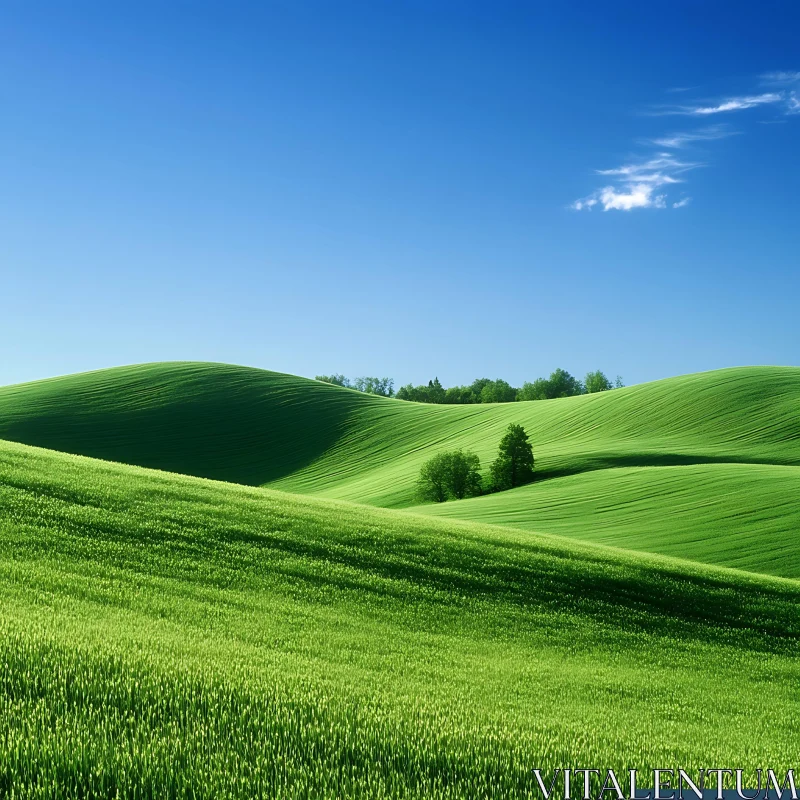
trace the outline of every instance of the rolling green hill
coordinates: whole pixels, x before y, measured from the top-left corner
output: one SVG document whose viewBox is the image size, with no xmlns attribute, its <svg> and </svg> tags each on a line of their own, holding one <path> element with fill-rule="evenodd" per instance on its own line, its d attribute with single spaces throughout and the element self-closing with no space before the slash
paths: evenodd
<svg viewBox="0 0 800 800">
<path fill-rule="evenodd" d="M 421 463 L 438 450 L 462 447 L 476 450 L 486 468 L 509 421 L 523 423 L 535 446 L 537 483 L 523 489 L 461 502 L 417 509 L 427 513 L 513 526 L 792 577 L 800 576 L 798 535 L 800 466 L 800 368 L 768 367 L 730 369 L 675 378 L 594 395 L 549 401 L 471 406 L 429 406 L 376 397 L 292 376 L 219 364 L 171 363 L 119 368 L 0 388 L 0 438 L 100 458 L 187 474 L 393 508 L 414 506 L 414 483 Z"/>
<path fill-rule="evenodd" d="M 10 443 L 0 445 L 0 795 L 110 797 L 510 798 L 532 796 L 535 768 L 595 765 L 621 770 L 723 765 L 794 767 L 800 707 L 800 583 L 654 556 L 645 556 L 503 528 L 456 522 L 107 463 Z M 753 736 L 753 719 L 770 721 Z"/>
<path fill-rule="evenodd" d="M 536 483 L 503 493 L 460 501 L 422 506 L 414 510 L 440 517 L 471 520 L 557 534 L 633 550 L 658 553 L 787 577 L 800 578 L 800 468 L 768 465 L 719 464 L 681 466 L 607 469 Z"/>
</svg>

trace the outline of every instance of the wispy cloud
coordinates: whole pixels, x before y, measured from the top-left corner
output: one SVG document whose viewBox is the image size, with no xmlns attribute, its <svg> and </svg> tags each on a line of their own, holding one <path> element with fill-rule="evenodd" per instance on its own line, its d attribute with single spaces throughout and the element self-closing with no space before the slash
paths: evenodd
<svg viewBox="0 0 800 800">
<path fill-rule="evenodd" d="M 595 209 L 629 211 L 642 208 L 675 209 L 686 207 L 692 200 L 686 195 L 673 201 L 667 198 L 675 184 L 684 184 L 688 172 L 705 164 L 677 156 L 673 151 L 688 151 L 699 142 L 707 142 L 724 138 L 741 133 L 724 124 L 715 124 L 691 130 L 674 132 L 638 142 L 651 148 L 658 147 L 657 151 L 612 168 L 595 170 L 595 174 L 608 179 L 605 185 L 571 204 L 573 210 L 582 211 Z M 757 119 L 758 122 L 787 122 L 788 117 L 800 114 L 800 71 L 777 71 L 762 73 L 758 78 L 762 90 L 714 99 L 699 99 L 679 105 L 651 107 L 647 115 L 656 117 L 665 116 L 708 117 L 762 107 L 773 109 L 773 117 L 778 116 L 784 119 Z M 668 92 L 686 94 L 690 89 L 676 87 Z M 763 113 L 755 117 L 770 116 Z"/>
<path fill-rule="evenodd" d="M 659 153 L 648 159 L 637 162 L 628 163 L 611 169 L 596 170 L 596 174 L 612 178 L 616 184 L 602 187 L 586 197 L 574 202 L 571 207 L 575 211 L 590 210 L 599 204 L 604 211 L 615 210 L 628 211 L 639 208 L 667 208 L 666 195 L 657 191 L 662 187 L 683 182 L 682 174 L 703 164 L 683 161 L 674 157 L 668 153 Z"/>
<path fill-rule="evenodd" d="M 776 71 L 764 73 L 760 76 L 762 84 L 769 85 L 788 85 L 800 83 L 800 72 L 794 71 Z"/>
<path fill-rule="evenodd" d="M 705 141 L 710 141 L 725 138 L 739 133 L 721 125 L 716 125 L 692 131 L 675 133 L 650 140 L 651 143 L 663 148 L 678 149 L 683 148 L 696 142 Z"/>
<path fill-rule="evenodd" d="M 767 104 L 777 103 L 785 98 L 782 92 L 767 92 L 757 95 L 749 95 L 727 98 L 714 105 L 687 105 L 664 109 L 657 111 L 655 115 L 707 116 L 722 113 L 744 110 Z"/>
</svg>

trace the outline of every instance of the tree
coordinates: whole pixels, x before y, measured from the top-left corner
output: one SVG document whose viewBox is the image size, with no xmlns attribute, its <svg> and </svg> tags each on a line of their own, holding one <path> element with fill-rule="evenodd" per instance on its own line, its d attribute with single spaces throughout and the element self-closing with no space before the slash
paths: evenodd
<svg viewBox="0 0 800 800">
<path fill-rule="evenodd" d="M 516 487 L 528 483 L 533 480 L 534 464 L 534 458 L 528 436 L 523 427 L 516 424 L 510 424 L 500 443 L 498 456 L 491 466 L 491 475 L 493 488 L 498 491 Z"/>
<path fill-rule="evenodd" d="M 348 378 L 340 374 L 333 374 L 331 375 L 319 375 L 315 376 L 315 380 L 347 388 L 351 388 L 351 384 Z"/>
<path fill-rule="evenodd" d="M 394 383 L 393 379 L 385 377 L 384 378 L 370 377 L 364 377 L 356 378 L 351 387 L 362 392 L 388 397 L 392 397 Z"/>
<path fill-rule="evenodd" d="M 611 390 L 613 386 L 611 382 L 605 374 L 601 370 L 587 373 L 585 377 L 584 382 L 586 393 L 593 393 Z"/>
<path fill-rule="evenodd" d="M 440 404 L 444 402 L 446 393 L 444 388 L 436 376 L 432 381 L 429 381 L 427 389 L 428 389 L 428 402 L 433 403 Z"/>
<path fill-rule="evenodd" d="M 480 398 L 483 390 L 487 386 L 493 382 L 487 378 L 476 378 L 469 387 L 476 399 L 475 402 L 481 402 Z"/>
<path fill-rule="evenodd" d="M 449 452 L 439 452 L 423 464 L 417 483 L 417 492 L 422 499 L 438 502 L 444 502 L 450 497 L 459 499 L 480 494 L 482 490 L 482 481 L 480 473 L 480 461 L 475 453 L 458 450 Z"/>
<path fill-rule="evenodd" d="M 539 378 L 532 382 L 525 381 L 517 394 L 517 400 L 522 401 L 528 401 L 548 399 L 548 381 L 543 378 Z"/>
<path fill-rule="evenodd" d="M 479 397 L 476 397 L 470 386 L 453 386 L 445 390 L 444 404 L 473 404 L 479 402 Z"/>
<path fill-rule="evenodd" d="M 548 381 L 550 393 L 550 398 L 557 398 L 573 396 L 583 394 L 585 390 L 582 382 L 563 369 L 557 368 L 550 376 Z"/>
<path fill-rule="evenodd" d="M 617 375 L 615 380 L 614 387 L 615 388 L 623 388 L 624 386 L 623 380 L 621 376 Z"/>
<path fill-rule="evenodd" d="M 443 452 L 437 454 L 424 463 L 421 469 L 417 483 L 417 493 L 423 499 L 435 502 L 443 502 L 447 500 L 448 492 L 448 476 L 450 468 L 450 453 Z"/>
<path fill-rule="evenodd" d="M 472 496 L 480 495 L 482 491 L 482 479 L 480 473 L 480 462 L 478 457 L 474 452 L 458 450 L 450 454 L 451 458 L 450 471 L 447 484 L 449 492 L 456 499 L 461 499 Z"/>
<path fill-rule="evenodd" d="M 579 395 L 585 393 L 585 388 L 582 382 L 563 369 L 558 368 L 550 374 L 549 379 L 540 378 L 532 383 L 526 382 L 518 393 L 517 400 L 531 400 L 552 399 Z"/>
<path fill-rule="evenodd" d="M 482 388 L 480 394 L 480 403 L 486 403 L 513 402 L 516 398 L 517 394 L 517 390 L 501 378 L 494 381 L 488 381 Z"/>
</svg>

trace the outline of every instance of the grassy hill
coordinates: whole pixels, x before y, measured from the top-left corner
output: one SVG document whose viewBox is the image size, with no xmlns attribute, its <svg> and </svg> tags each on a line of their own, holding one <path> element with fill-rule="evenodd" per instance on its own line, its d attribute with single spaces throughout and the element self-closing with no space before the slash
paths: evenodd
<svg viewBox="0 0 800 800">
<path fill-rule="evenodd" d="M 787 577 L 800 578 L 800 467 L 748 464 L 698 465 L 608 469 L 536 483 L 507 492 L 462 501 L 420 506 L 416 511 L 440 517 L 469 520 L 557 534 L 633 550 L 646 551 Z"/>
<path fill-rule="evenodd" d="M 462 447 L 476 450 L 486 468 L 508 423 L 522 423 L 531 436 L 536 456 L 537 483 L 527 488 L 419 511 L 549 532 L 658 553 L 684 555 L 703 561 L 797 578 L 800 453 L 800 369 L 771 367 L 730 369 L 675 378 L 600 394 L 551 401 L 471 406 L 428 406 L 375 397 L 287 375 L 225 365 L 171 363 L 111 369 L 0 389 L 0 438 L 101 458 L 175 472 L 393 508 L 414 506 L 414 483 L 421 463 L 438 450 Z"/>
<path fill-rule="evenodd" d="M 474 523 L 462 523 L 111 464 L 10 443 L 0 445 L 0 796 L 179 797 L 525 797 L 533 790 L 532 768 L 596 765 L 622 770 L 719 765 L 794 767 L 800 709 L 800 589 L 795 582 L 620 551 Z M 769 718 L 754 738 L 751 724 Z"/>
</svg>

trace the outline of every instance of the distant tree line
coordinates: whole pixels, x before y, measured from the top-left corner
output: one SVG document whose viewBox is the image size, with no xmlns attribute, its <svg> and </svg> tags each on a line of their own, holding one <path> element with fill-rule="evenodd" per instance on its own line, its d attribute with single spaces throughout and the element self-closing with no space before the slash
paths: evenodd
<svg viewBox="0 0 800 800">
<path fill-rule="evenodd" d="M 409 383 L 394 392 L 394 382 L 392 378 L 360 377 L 352 380 L 341 374 L 317 375 L 316 380 L 371 394 L 417 402 L 439 404 L 479 404 L 552 399 L 606 391 L 624 386 L 620 376 L 613 382 L 600 370 L 588 372 L 582 381 L 565 370 L 558 368 L 547 378 L 538 378 L 532 382 L 526 382 L 518 389 L 502 379 L 493 380 L 486 378 L 480 378 L 465 386 L 443 387 L 438 378 L 417 386 Z"/>
<path fill-rule="evenodd" d="M 410 384 L 400 387 L 395 396 L 399 399 L 426 403 L 449 404 L 475 404 L 552 399 L 606 391 L 624 386 L 620 376 L 613 382 L 600 370 L 587 373 L 583 380 L 578 379 L 565 370 L 559 368 L 552 372 L 549 378 L 539 378 L 532 382 L 526 382 L 517 389 L 503 379 L 492 380 L 485 378 L 476 379 L 471 385 L 444 388 L 437 378 L 418 386 Z"/>
<path fill-rule="evenodd" d="M 474 452 L 459 450 L 439 452 L 422 465 L 417 483 L 417 494 L 421 499 L 436 502 L 444 502 L 450 499 L 462 499 L 487 493 L 506 490 L 532 482 L 534 475 L 534 457 L 527 433 L 521 425 L 510 424 L 499 445 L 497 457 L 491 465 L 488 486 L 484 488 L 484 481 L 480 472 L 480 460 Z"/>
<path fill-rule="evenodd" d="M 367 376 L 355 378 L 352 381 L 343 375 L 335 373 L 331 375 L 319 375 L 315 376 L 316 380 L 352 389 L 366 393 L 389 397 L 394 396 L 394 383 L 393 379 L 385 377 L 381 378 Z"/>
</svg>

